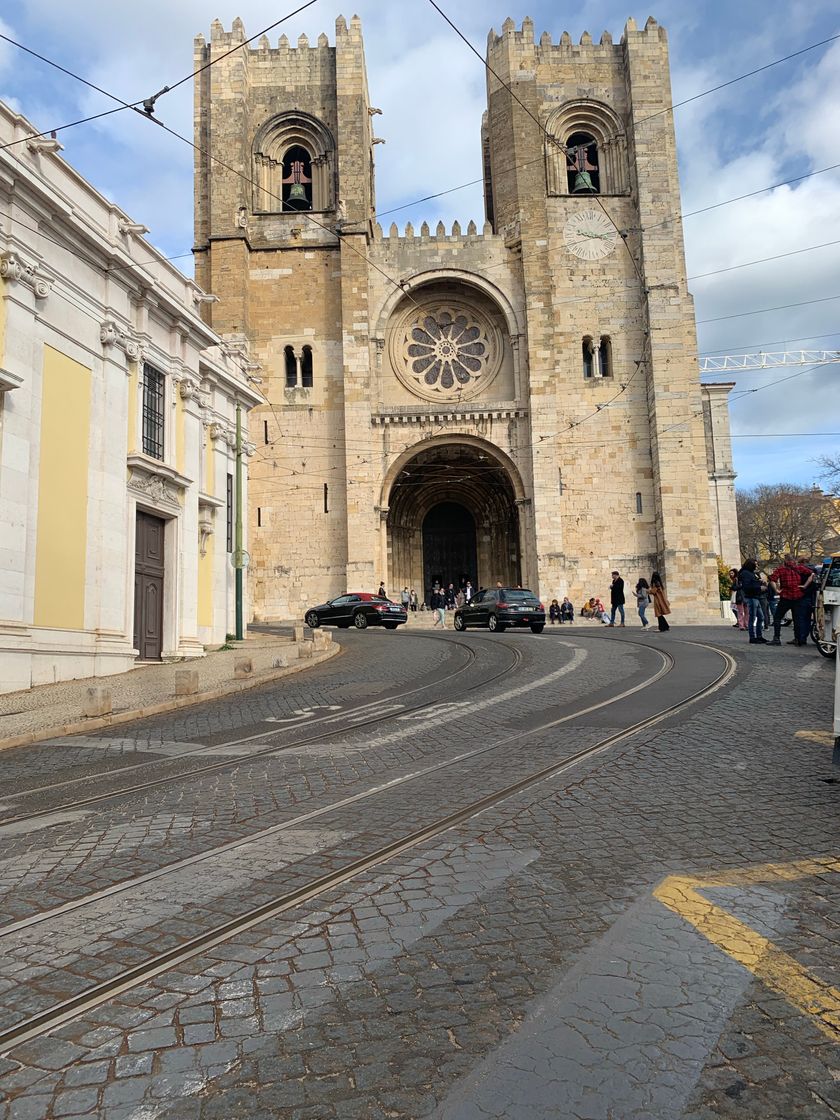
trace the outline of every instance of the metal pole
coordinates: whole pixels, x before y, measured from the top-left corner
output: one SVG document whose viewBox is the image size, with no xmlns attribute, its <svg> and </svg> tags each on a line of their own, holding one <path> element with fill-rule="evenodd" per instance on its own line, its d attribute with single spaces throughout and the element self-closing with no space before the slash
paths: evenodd
<svg viewBox="0 0 840 1120">
<path fill-rule="evenodd" d="M 835 606 L 832 610 L 832 620 L 830 627 L 838 639 L 836 644 L 835 657 L 834 701 L 833 722 L 834 746 L 832 762 L 834 766 L 840 767 L 840 634 L 835 633 L 834 612 L 840 609 Z"/>
<path fill-rule="evenodd" d="M 240 641 L 244 639 L 243 618 L 243 504 L 242 455 L 242 427 L 241 404 L 237 403 L 236 410 L 236 462 L 235 495 L 236 514 L 235 527 L 235 555 L 236 559 L 235 578 L 235 639 Z"/>
</svg>

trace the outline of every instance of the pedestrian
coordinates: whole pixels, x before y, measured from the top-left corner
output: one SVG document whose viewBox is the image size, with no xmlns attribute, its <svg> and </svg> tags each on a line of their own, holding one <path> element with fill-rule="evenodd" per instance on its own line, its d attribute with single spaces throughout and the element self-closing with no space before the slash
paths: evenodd
<svg viewBox="0 0 840 1120">
<path fill-rule="evenodd" d="M 813 581 L 808 588 L 804 596 L 807 603 L 807 616 L 805 619 L 805 627 L 806 635 L 810 634 L 815 611 L 819 586 L 819 579 L 821 571 L 820 567 L 814 565 L 809 557 L 799 556 L 797 560 L 801 567 L 805 568 L 812 572 L 813 576 Z"/>
<path fill-rule="evenodd" d="M 651 601 L 649 582 L 644 577 L 640 577 L 635 587 L 635 593 L 637 605 L 637 609 L 643 629 L 650 624 L 646 618 L 646 610 Z"/>
<path fill-rule="evenodd" d="M 773 609 L 775 602 L 775 598 L 770 587 L 769 575 L 763 570 L 759 570 L 758 575 L 763 587 L 762 593 L 759 597 L 763 618 L 763 630 L 769 630 L 772 624 L 773 618 Z"/>
<path fill-rule="evenodd" d="M 456 605 L 456 594 L 454 585 L 451 581 L 447 587 L 444 594 L 444 605 L 446 609 L 454 609 Z"/>
<path fill-rule="evenodd" d="M 429 603 L 430 607 L 434 614 L 434 628 L 441 626 L 445 628 L 445 619 L 444 596 L 436 587 L 430 595 Z"/>
<path fill-rule="evenodd" d="M 384 583 L 385 582 L 381 580 L 377 594 L 379 598 L 387 599 L 387 595 Z"/>
<path fill-rule="evenodd" d="M 606 625 L 610 625 L 610 617 L 599 597 L 595 599 L 594 613 L 594 617 L 602 623 Z"/>
<path fill-rule="evenodd" d="M 472 598 L 474 594 L 474 590 L 471 583 L 469 579 L 467 579 L 464 589 L 464 599 L 466 603 L 469 603 Z"/>
<path fill-rule="evenodd" d="M 747 631 L 747 612 L 744 601 L 743 591 L 740 584 L 740 574 L 738 569 L 732 568 L 729 573 L 731 588 L 731 606 L 737 621 L 732 625 L 743 631 Z"/>
<path fill-rule="evenodd" d="M 410 610 L 413 612 L 417 612 L 418 608 L 418 597 L 415 589 L 413 587 L 410 591 L 410 599 L 409 597 Z"/>
<path fill-rule="evenodd" d="M 774 636 L 770 644 L 780 645 L 780 629 L 785 616 L 789 610 L 793 616 L 794 638 L 786 643 L 801 646 L 807 645 L 809 603 L 804 596 L 814 581 L 814 573 L 809 569 L 799 564 L 791 554 L 785 554 L 783 564 L 770 573 L 770 581 L 780 596 L 774 615 Z"/>
<path fill-rule="evenodd" d="M 666 616 L 671 613 L 670 606 L 660 574 L 654 570 L 650 580 L 650 591 L 653 602 L 654 614 L 657 619 L 659 632 L 664 632 L 670 629 Z"/>
<path fill-rule="evenodd" d="M 459 609 L 463 607 L 466 601 L 464 591 L 460 586 L 455 595 L 455 607 Z"/>
<path fill-rule="evenodd" d="M 574 607 L 570 599 L 566 596 L 560 606 L 560 623 L 568 621 L 570 623 L 574 623 Z"/>
<path fill-rule="evenodd" d="M 621 618 L 620 627 L 625 627 L 625 605 L 624 582 L 617 570 L 611 573 L 612 578 L 610 591 L 611 607 L 609 626 L 614 626 L 617 610 Z"/>
<path fill-rule="evenodd" d="M 410 606 L 410 593 L 407 586 L 401 591 L 401 603 L 404 608 L 408 611 Z"/>
<path fill-rule="evenodd" d="M 549 608 L 549 614 L 550 622 L 552 625 L 556 623 L 562 623 L 560 602 L 556 598 L 551 601 Z"/>
<path fill-rule="evenodd" d="M 744 605 L 748 613 L 749 644 L 768 644 L 762 635 L 762 627 L 764 616 L 761 604 L 761 595 L 764 588 L 760 578 L 757 574 L 757 562 L 751 558 L 746 560 L 738 574 L 739 585 L 741 589 Z"/>
</svg>

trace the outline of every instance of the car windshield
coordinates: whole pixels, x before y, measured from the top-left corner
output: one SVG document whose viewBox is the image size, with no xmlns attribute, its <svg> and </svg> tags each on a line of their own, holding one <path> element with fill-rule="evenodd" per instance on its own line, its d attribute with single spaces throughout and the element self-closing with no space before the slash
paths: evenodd
<svg viewBox="0 0 840 1120">
<path fill-rule="evenodd" d="M 509 589 L 500 592 L 500 598 L 505 601 L 510 602 L 524 601 L 534 599 L 535 595 L 530 590 L 524 589 Z"/>
</svg>

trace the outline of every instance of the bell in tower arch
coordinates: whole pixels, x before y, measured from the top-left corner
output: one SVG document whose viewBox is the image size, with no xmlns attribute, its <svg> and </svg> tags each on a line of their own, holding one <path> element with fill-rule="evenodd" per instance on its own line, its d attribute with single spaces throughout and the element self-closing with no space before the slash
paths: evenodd
<svg viewBox="0 0 840 1120">
<path fill-rule="evenodd" d="M 569 139 L 566 149 L 568 165 L 569 191 L 573 194 L 597 194 L 600 189 L 597 158 L 597 146 L 593 137 L 587 134 L 576 134 Z"/>
</svg>

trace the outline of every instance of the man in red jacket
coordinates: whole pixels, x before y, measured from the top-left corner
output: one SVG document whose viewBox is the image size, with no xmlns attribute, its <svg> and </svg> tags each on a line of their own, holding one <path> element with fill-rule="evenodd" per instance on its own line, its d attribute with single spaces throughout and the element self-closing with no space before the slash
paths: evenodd
<svg viewBox="0 0 840 1120">
<path fill-rule="evenodd" d="M 774 637 L 771 644 L 780 645 L 780 632 L 782 620 L 789 610 L 793 613 L 794 638 L 787 643 L 802 646 L 807 644 L 808 635 L 807 630 L 808 604 L 806 590 L 814 580 L 814 573 L 808 568 L 798 563 L 792 555 L 786 554 L 782 565 L 774 570 L 769 577 L 772 585 L 778 590 L 780 597 L 774 616 Z"/>
</svg>

